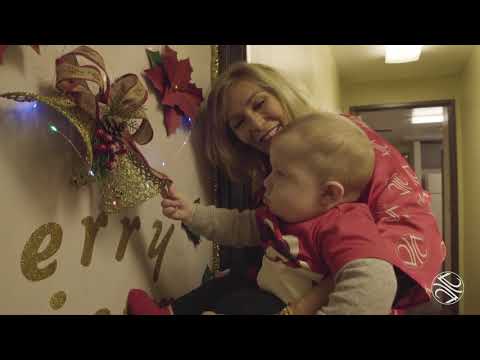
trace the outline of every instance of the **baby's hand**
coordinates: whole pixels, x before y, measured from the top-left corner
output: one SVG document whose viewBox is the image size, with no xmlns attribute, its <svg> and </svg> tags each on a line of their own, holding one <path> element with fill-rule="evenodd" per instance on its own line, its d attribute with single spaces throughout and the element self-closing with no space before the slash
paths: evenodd
<svg viewBox="0 0 480 360">
<path fill-rule="evenodd" d="M 167 217 L 174 220 L 186 221 L 190 220 L 193 215 L 193 202 L 188 200 L 182 195 L 176 192 L 172 184 L 168 190 L 168 192 L 165 191 L 161 194 L 164 199 L 162 200 L 161 205 L 163 210 L 163 214 Z"/>
</svg>

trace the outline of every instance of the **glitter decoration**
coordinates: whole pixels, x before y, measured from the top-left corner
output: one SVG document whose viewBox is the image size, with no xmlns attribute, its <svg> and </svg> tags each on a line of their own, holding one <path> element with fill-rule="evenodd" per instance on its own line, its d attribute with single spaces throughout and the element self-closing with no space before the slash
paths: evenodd
<svg viewBox="0 0 480 360">
<path fill-rule="evenodd" d="M 140 218 L 137 215 L 132 222 L 126 217 L 121 220 L 123 227 L 121 238 L 120 242 L 117 249 L 116 256 L 115 255 L 116 260 L 120 262 L 123 258 L 130 238 L 135 230 L 139 231 L 141 226 Z"/>
<path fill-rule="evenodd" d="M 53 275 L 57 267 L 57 260 L 54 260 L 42 268 L 38 267 L 39 263 L 48 259 L 54 255 L 60 248 L 62 241 L 62 230 L 61 226 L 55 223 L 49 223 L 43 225 L 33 232 L 30 238 L 25 245 L 22 254 L 20 262 L 22 274 L 30 281 L 38 281 L 43 280 Z M 43 251 L 39 252 L 39 248 L 44 240 L 50 234 L 50 240 L 47 246 Z"/>
<path fill-rule="evenodd" d="M 89 266 L 93 255 L 93 250 L 96 237 L 101 226 L 102 227 L 106 227 L 108 224 L 108 217 L 104 212 L 100 213 L 95 222 L 94 223 L 93 217 L 89 216 L 81 220 L 81 224 L 85 226 L 85 238 L 83 250 L 82 252 L 81 263 L 84 266 Z"/>
<path fill-rule="evenodd" d="M 64 138 L 73 148 L 78 155 L 85 163 L 91 167 L 93 159 L 93 153 L 91 143 L 94 127 L 87 114 L 80 110 L 74 101 L 64 96 L 43 96 L 25 92 L 11 92 L 0 95 L 1 97 L 18 102 L 39 102 L 45 104 L 60 113 L 64 117 L 58 117 L 50 120 L 49 128 L 52 132 L 61 134 Z M 72 133 L 72 124 L 74 130 Z M 64 135 L 67 132 L 69 136 Z"/>
<path fill-rule="evenodd" d="M 58 291 L 60 292 L 56 292 L 50 299 L 50 307 L 54 310 L 58 310 L 61 308 L 62 308 L 66 301 L 67 297 L 66 293 L 63 291 Z"/>
<path fill-rule="evenodd" d="M 148 255 L 152 260 L 156 255 L 156 250 L 155 248 L 162 231 L 163 225 L 163 224 L 160 220 L 156 220 L 152 226 L 156 230 L 153 238 L 148 249 Z"/>
<path fill-rule="evenodd" d="M 95 314 L 96 315 L 111 315 L 111 313 L 109 309 L 107 308 L 101 308 L 103 309 L 99 309 Z"/>
<path fill-rule="evenodd" d="M 126 154 L 119 159 L 117 167 L 110 172 L 101 180 L 102 210 L 109 214 L 117 212 L 121 209 L 130 208 L 135 206 L 142 202 L 159 194 L 173 182 L 168 179 L 155 176 L 149 168 L 132 152 Z"/>
<path fill-rule="evenodd" d="M 157 282 L 161 266 L 166 249 L 174 231 L 174 225 L 172 224 L 163 238 L 159 246 L 157 248 L 156 246 L 162 230 L 162 223 L 158 220 L 154 222 L 153 227 L 157 229 L 153 239 L 149 247 L 148 252 L 148 256 L 151 258 L 157 257 L 154 270 L 153 278 L 154 282 Z"/>
</svg>

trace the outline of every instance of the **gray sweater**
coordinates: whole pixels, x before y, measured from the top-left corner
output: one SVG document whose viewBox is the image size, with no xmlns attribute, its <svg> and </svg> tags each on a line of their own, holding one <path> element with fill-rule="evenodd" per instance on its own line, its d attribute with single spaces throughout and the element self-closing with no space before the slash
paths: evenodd
<svg viewBox="0 0 480 360">
<path fill-rule="evenodd" d="M 390 263 L 379 259 L 369 258 L 355 260 L 346 264 L 334 276 L 334 287 L 332 292 L 321 275 L 315 277 L 313 272 L 308 274 L 304 271 L 290 268 L 280 263 L 273 263 L 264 255 L 262 266 L 257 281 L 260 287 L 272 293 L 287 303 L 298 300 L 312 288 L 312 280 L 325 289 L 325 305 L 316 312 L 320 315 L 331 314 L 359 314 L 383 315 L 391 313 L 391 309 L 397 290 L 397 282 L 393 267 Z M 242 247 L 260 245 L 260 236 L 255 217 L 255 210 L 220 209 L 213 206 L 206 206 L 195 204 L 192 220 L 184 222 L 193 232 L 210 240 L 214 240 L 223 246 Z"/>
</svg>

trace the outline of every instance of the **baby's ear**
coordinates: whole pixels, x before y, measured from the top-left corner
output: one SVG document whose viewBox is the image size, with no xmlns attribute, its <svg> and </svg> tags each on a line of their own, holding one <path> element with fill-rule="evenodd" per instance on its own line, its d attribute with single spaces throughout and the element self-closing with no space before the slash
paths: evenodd
<svg viewBox="0 0 480 360">
<path fill-rule="evenodd" d="M 328 182 L 324 184 L 323 189 L 322 196 L 323 194 L 323 199 L 326 203 L 326 205 L 333 206 L 343 201 L 345 193 L 344 192 L 344 188 L 342 184 L 336 181 L 328 181 Z"/>
</svg>

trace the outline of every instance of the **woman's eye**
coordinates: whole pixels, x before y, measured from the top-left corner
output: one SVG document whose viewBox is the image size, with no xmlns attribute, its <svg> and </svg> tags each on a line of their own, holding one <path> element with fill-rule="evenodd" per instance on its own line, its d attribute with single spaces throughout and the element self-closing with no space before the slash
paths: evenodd
<svg viewBox="0 0 480 360">
<path fill-rule="evenodd" d="M 266 100 L 262 99 L 254 103 L 253 108 L 255 110 L 259 110 L 263 105 L 265 101 Z"/>
<path fill-rule="evenodd" d="M 242 126 L 242 125 L 244 122 L 244 120 L 242 119 L 238 120 L 237 120 L 233 122 L 233 129 L 237 129 Z"/>
</svg>

